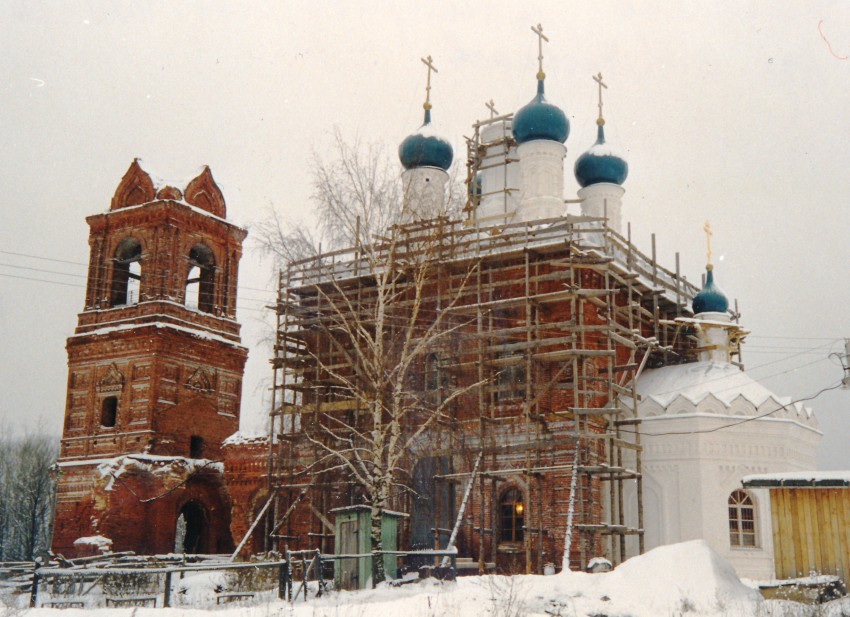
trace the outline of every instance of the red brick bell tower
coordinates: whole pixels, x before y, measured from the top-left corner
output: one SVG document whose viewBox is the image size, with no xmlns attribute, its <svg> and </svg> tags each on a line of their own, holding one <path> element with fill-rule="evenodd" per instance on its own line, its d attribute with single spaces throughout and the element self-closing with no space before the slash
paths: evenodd
<svg viewBox="0 0 850 617">
<path fill-rule="evenodd" d="M 111 543 L 112 550 L 133 550 L 138 553 L 185 552 L 218 552 L 230 550 L 229 502 L 222 478 L 221 441 L 238 430 L 242 380 L 247 351 L 241 344 L 236 314 L 238 266 L 246 230 L 227 222 L 224 198 L 207 167 L 182 190 L 173 186 L 157 186 L 135 160 L 120 182 L 107 213 L 88 216 L 90 255 L 85 306 L 74 334 L 67 341 L 69 372 L 53 550 L 69 555 L 92 552 L 95 546 Z"/>
</svg>

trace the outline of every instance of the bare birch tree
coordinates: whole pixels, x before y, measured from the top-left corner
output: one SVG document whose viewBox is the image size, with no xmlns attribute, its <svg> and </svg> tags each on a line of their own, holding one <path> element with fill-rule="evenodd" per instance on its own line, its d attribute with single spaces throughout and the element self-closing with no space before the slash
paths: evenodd
<svg viewBox="0 0 850 617">
<path fill-rule="evenodd" d="M 436 396 L 424 382 L 431 363 L 464 322 L 451 319 L 449 309 L 463 297 L 478 266 L 473 259 L 453 268 L 450 289 L 440 275 L 447 272 L 452 249 L 443 236 L 444 216 L 414 225 L 400 225 L 407 202 L 398 173 L 377 148 L 348 146 L 337 136 L 336 157 L 330 161 L 316 159 L 313 182 L 318 228 L 315 236 L 300 226 L 284 229 L 277 218 L 268 221 L 259 234 L 266 249 L 288 265 L 288 292 L 300 298 L 293 309 L 308 317 L 309 327 L 292 334 L 313 368 L 298 372 L 296 378 L 315 387 L 303 389 L 301 433 L 319 453 L 310 470 L 315 473 L 340 474 L 361 489 L 363 499 L 371 508 L 371 545 L 374 552 L 382 549 L 381 521 L 393 495 L 405 482 L 410 454 L 459 398 L 481 384 L 442 384 Z M 383 560 L 376 559 L 376 581 L 384 580 Z"/>
</svg>

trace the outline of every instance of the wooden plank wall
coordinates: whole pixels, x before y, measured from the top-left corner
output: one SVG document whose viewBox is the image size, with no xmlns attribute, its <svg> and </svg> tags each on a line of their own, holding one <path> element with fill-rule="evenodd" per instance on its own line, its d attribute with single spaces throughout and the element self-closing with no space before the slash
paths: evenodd
<svg viewBox="0 0 850 617">
<path fill-rule="evenodd" d="M 770 496 L 773 530 L 775 565 L 777 578 L 782 579 L 807 576 L 811 573 L 839 575 L 846 583 L 850 574 L 850 488 L 779 488 L 770 490 Z"/>
</svg>

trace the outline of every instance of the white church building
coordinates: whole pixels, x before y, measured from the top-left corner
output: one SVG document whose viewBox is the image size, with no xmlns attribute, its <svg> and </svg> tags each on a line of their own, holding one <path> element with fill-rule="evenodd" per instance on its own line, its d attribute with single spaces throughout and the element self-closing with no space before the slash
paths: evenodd
<svg viewBox="0 0 850 617">
<path fill-rule="evenodd" d="M 705 286 L 694 302 L 695 318 L 686 320 L 701 333 L 700 361 L 645 371 L 638 383 L 641 420 L 644 525 L 646 548 L 701 538 L 734 566 L 739 576 L 764 580 L 774 577 L 773 535 L 767 489 L 742 489 L 742 477 L 748 474 L 815 470 L 816 450 L 822 436 L 812 410 L 775 394 L 751 378 L 740 366 L 732 362 L 732 352 L 747 332 L 730 320 L 726 299 L 713 282 L 713 273 L 709 268 Z"/>
</svg>

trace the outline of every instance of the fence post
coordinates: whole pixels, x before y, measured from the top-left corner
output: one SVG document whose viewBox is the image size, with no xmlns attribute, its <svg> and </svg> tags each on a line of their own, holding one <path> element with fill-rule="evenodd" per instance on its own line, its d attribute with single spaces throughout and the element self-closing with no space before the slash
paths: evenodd
<svg viewBox="0 0 850 617">
<path fill-rule="evenodd" d="M 457 576 L 457 550 L 451 554 L 450 558 L 451 568 L 451 580 L 456 580 Z"/>
<path fill-rule="evenodd" d="M 171 599 L 171 589 L 172 575 L 171 570 L 165 573 L 164 589 L 163 600 L 163 607 L 167 608 L 170 607 Z"/>
<path fill-rule="evenodd" d="M 302 575 L 304 594 L 304 601 L 307 602 L 308 590 L 307 582 L 309 565 L 306 562 L 306 557 L 303 551 L 301 555 L 302 571 Z"/>
<path fill-rule="evenodd" d="M 285 554 L 287 571 L 287 596 L 289 601 L 292 602 L 293 597 L 292 586 L 292 564 L 290 551 L 289 551 L 288 546 L 285 550 Z"/>
<path fill-rule="evenodd" d="M 35 608 L 37 604 L 37 599 L 39 584 L 40 577 L 38 565 L 37 564 L 33 571 L 33 576 L 32 581 L 30 603 L 30 607 Z"/>
<path fill-rule="evenodd" d="M 324 586 L 323 571 L 323 564 L 320 551 L 318 548 L 316 551 L 316 568 L 318 587 L 317 593 L 317 597 L 321 597 L 323 593 Z"/>
<path fill-rule="evenodd" d="M 286 599 L 286 590 L 287 580 L 288 576 L 287 565 L 285 561 L 281 561 L 278 571 L 278 598 L 282 600 Z"/>
</svg>

